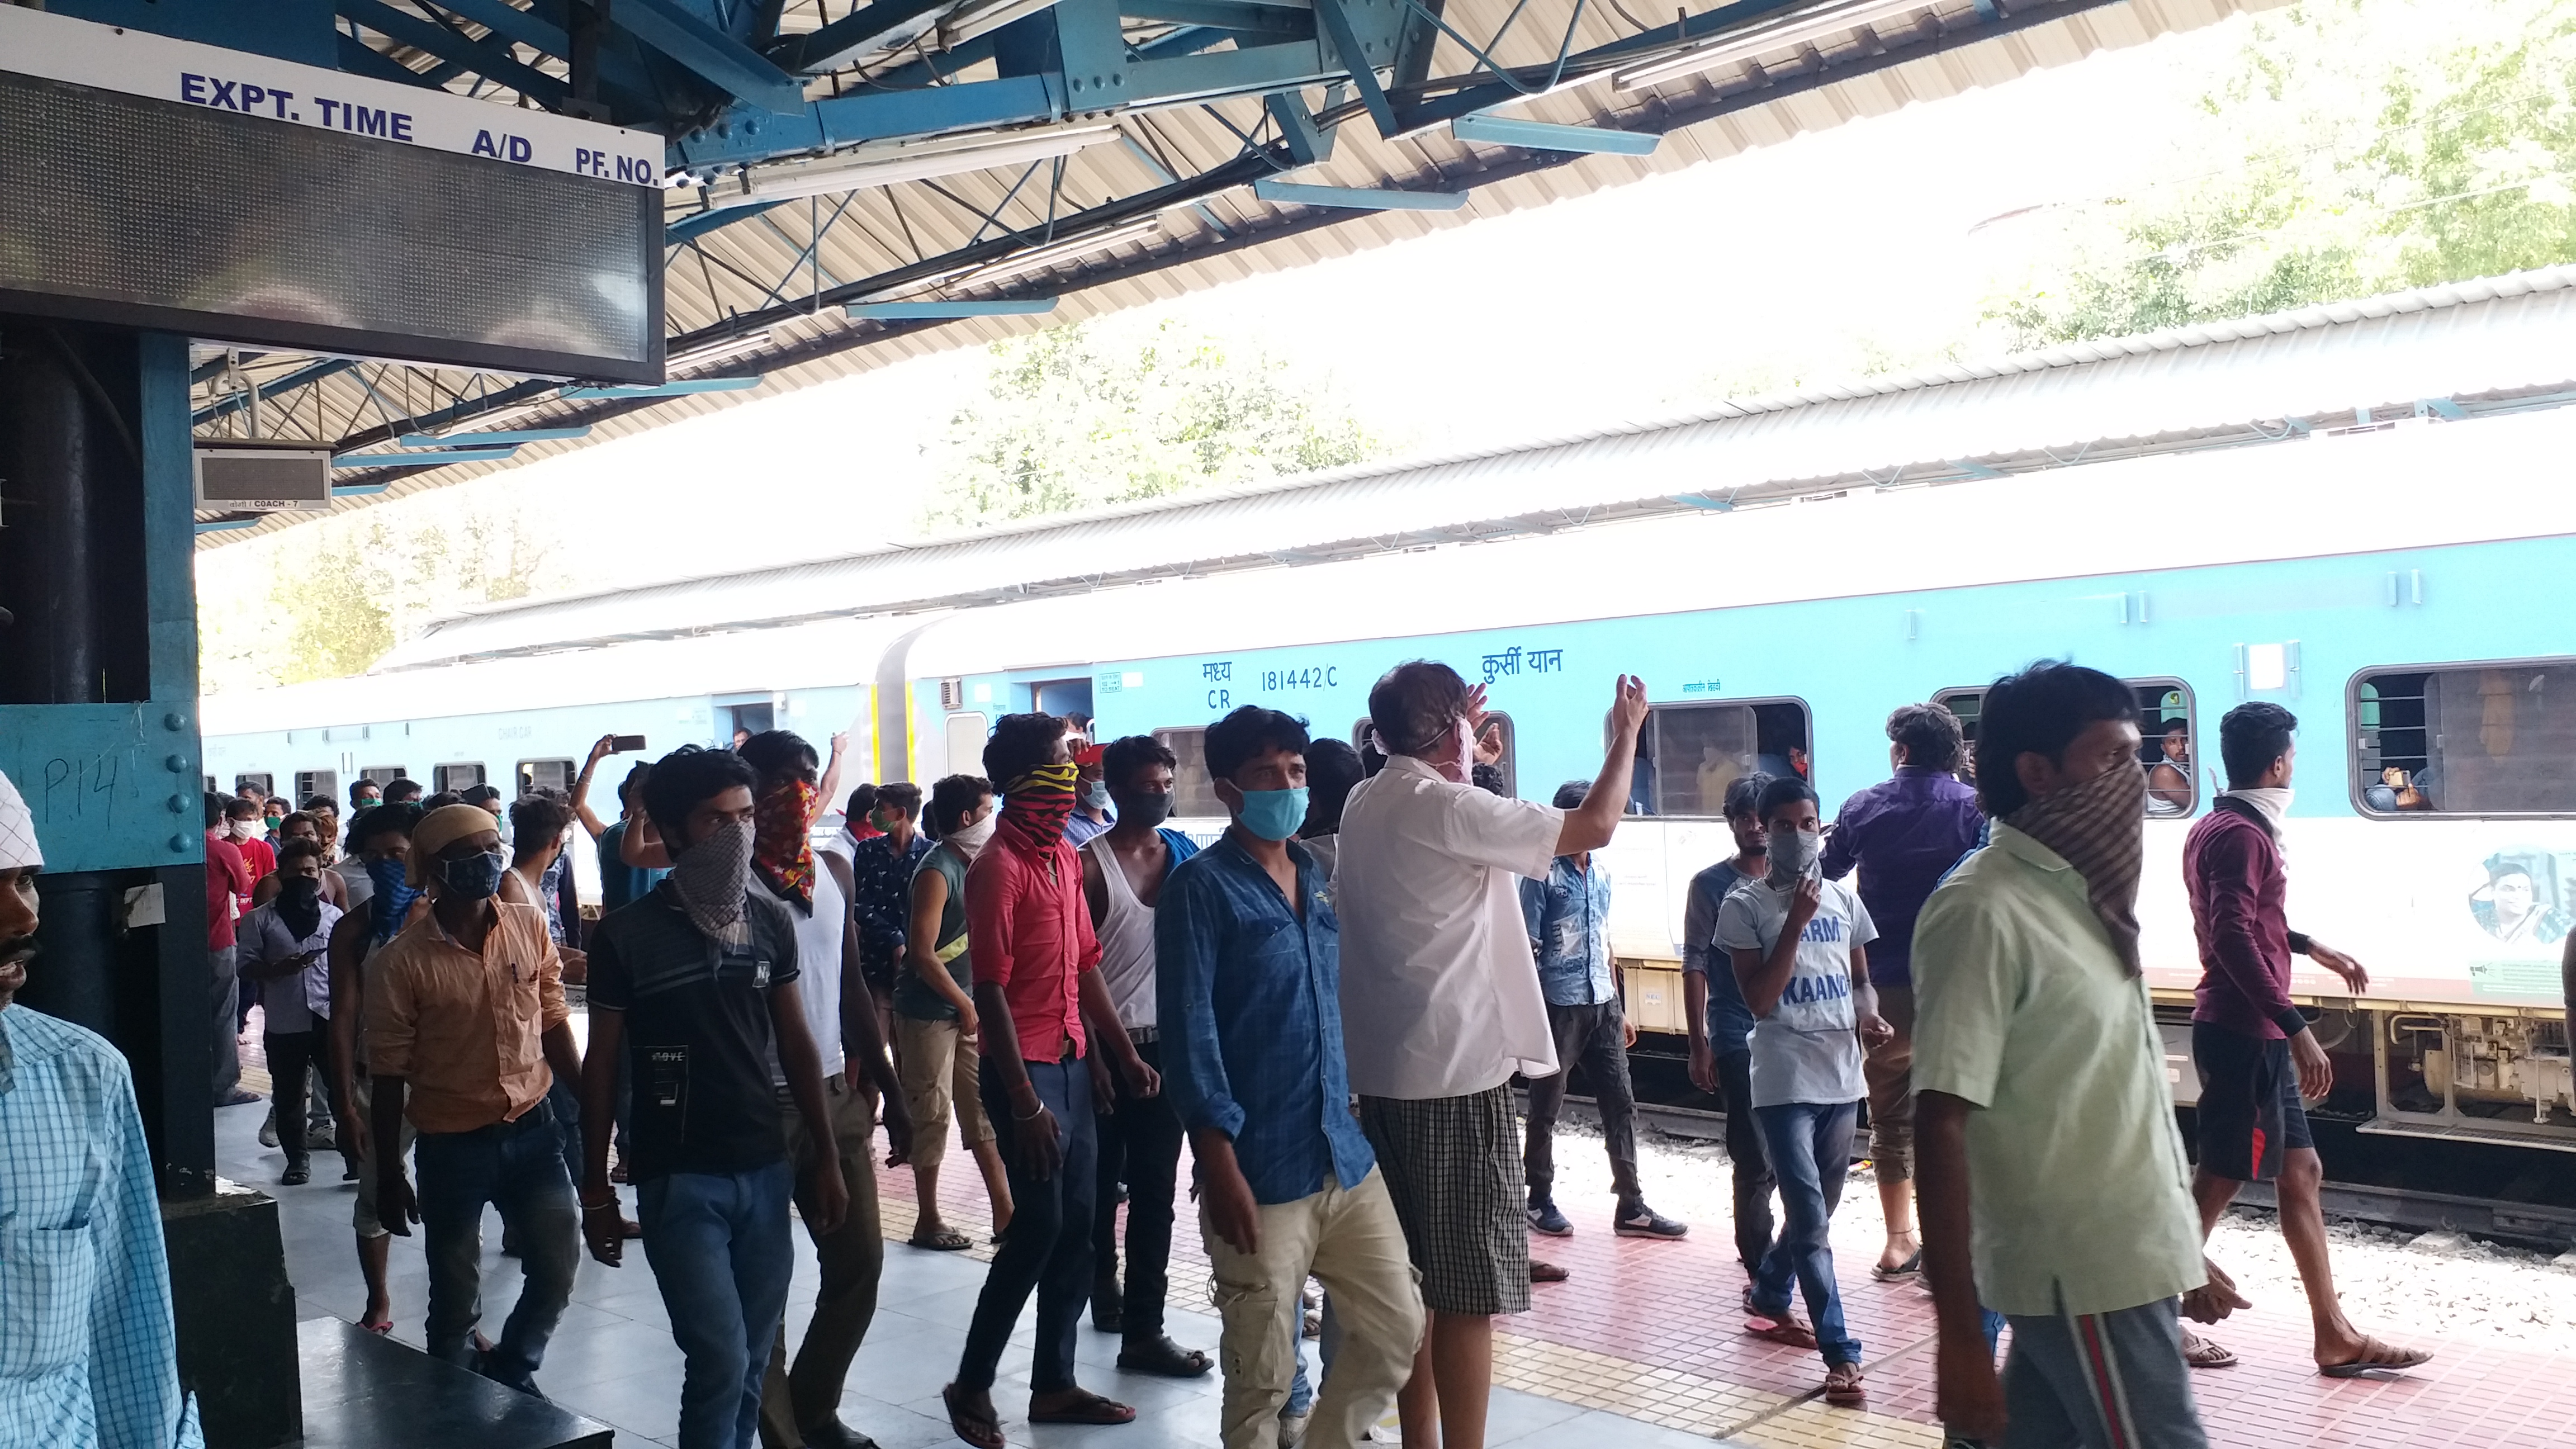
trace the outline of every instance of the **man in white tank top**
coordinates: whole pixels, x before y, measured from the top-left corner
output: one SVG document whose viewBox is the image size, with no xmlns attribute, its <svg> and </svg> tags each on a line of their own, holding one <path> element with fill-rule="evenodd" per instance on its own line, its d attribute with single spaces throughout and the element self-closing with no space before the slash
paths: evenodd
<svg viewBox="0 0 2576 1449">
<path fill-rule="evenodd" d="M 1120 1085 L 1113 1112 L 1100 1118 L 1094 1239 L 1096 1271 L 1093 1305 L 1094 1327 L 1124 1337 L 1118 1365 L 1122 1370 L 1185 1378 L 1204 1376 L 1213 1365 L 1206 1353 L 1180 1348 L 1163 1332 L 1183 1124 L 1165 1097 L 1138 1098 Z M 1100 748 L 1096 765 L 1115 807 L 1115 823 L 1081 847 L 1084 893 L 1102 951 L 1100 972 L 1120 1020 L 1143 1059 L 1159 1072 L 1154 906 L 1170 870 L 1197 851 L 1188 836 L 1160 827 L 1171 811 L 1176 758 L 1150 736 L 1130 736 Z M 1128 1186 L 1127 1271 L 1123 1292 L 1118 1277 L 1116 1191 L 1122 1180 Z"/>
</svg>

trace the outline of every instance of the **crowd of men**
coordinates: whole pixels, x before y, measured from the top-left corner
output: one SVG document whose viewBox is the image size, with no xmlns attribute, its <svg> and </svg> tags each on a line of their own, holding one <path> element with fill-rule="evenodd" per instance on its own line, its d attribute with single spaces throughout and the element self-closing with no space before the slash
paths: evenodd
<svg viewBox="0 0 2576 1449">
<path fill-rule="evenodd" d="M 391 1329 L 387 1236 L 422 1234 L 429 1352 L 533 1394 L 583 1251 L 614 1267 L 640 1238 L 684 1359 L 677 1441 L 689 1449 L 867 1445 L 837 1414 L 884 1267 L 874 1141 L 915 1174 L 918 1250 L 972 1246 L 941 1213 L 937 1173 L 953 1135 L 977 1162 L 998 1242 L 943 1401 L 961 1440 L 1001 1449 L 1001 1361 L 1034 1296 L 1029 1422 L 1122 1425 L 1138 1411 L 1079 1382 L 1080 1321 L 1119 1336 L 1121 1371 L 1221 1381 L 1227 1449 L 1363 1443 L 1393 1407 L 1405 1444 L 1479 1449 L 1493 1380 L 1493 1324 L 1562 1272 L 1530 1258 L 1530 1237 L 1576 1231 L 1554 1192 L 1553 1127 L 1575 1069 L 1601 1105 L 1618 1236 L 1667 1242 L 1688 1232 L 1643 1199 L 1603 849 L 1629 801 L 1646 687 L 1619 679 L 1600 771 L 1536 803 L 1501 791 L 1479 686 L 1418 660 L 1377 681 L 1367 750 L 1312 738 L 1297 717 L 1246 705 L 1205 730 L 1202 761 L 1228 827 L 1205 848 L 1168 825 L 1180 760 L 1150 736 L 1093 742 L 1083 722 L 1030 712 L 997 720 L 975 776 L 856 787 L 840 831 L 816 843 L 839 767 L 784 730 L 634 766 L 606 823 L 588 805 L 605 738 L 571 790 L 429 796 L 410 780 L 355 785 L 344 835 L 335 801 L 208 796 L 208 912 L 217 1102 L 239 1102 L 243 982 L 259 1002 L 285 1184 L 305 1183 L 317 1147 L 344 1155 L 370 1330 Z M 1876 1278 L 1926 1278 L 1939 1321 L 1939 1409 L 1956 1441 L 2028 1447 L 2204 1444 L 2187 1372 L 2233 1357 L 2181 1325 L 2245 1306 L 2201 1244 L 2244 1181 L 2278 1182 L 2281 1223 L 2313 1306 L 2320 1373 L 2396 1372 L 2425 1360 L 2358 1331 L 2336 1305 L 2302 1096 L 2322 1096 L 2332 1069 L 2288 991 L 2294 952 L 2362 987 L 2359 963 L 2287 927 L 2282 848 L 2297 721 L 2275 704 L 2241 705 L 2220 727 L 2229 787 L 2194 827 L 2183 858 L 2200 950 L 2198 1166 L 2182 1150 L 2138 953 L 2135 909 L 2150 784 L 2131 691 L 2092 669 L 2042 662 L 1985 694 L 1971 761 L 1949 710 L 1908 704 L 1888 720 L 1893 775 L 1826 815 L 1802 771 L 1736 777 L 1722 795 L 1734 851 L 1691 881 L 1685 923 L 1692 1077 L 1726 1105 L 1746 1332 L 1820 1354 L 1828 1402 L 1864 1403 L 1863 1349 L 1843 1315 L 1829 1236 L 1865 1104 L 1886 1237 Z M 87 1313 L 77 1376 L 0 1385 L 0 1424 L 147 1421 L 165 1430 L 102 1442 L 188 1443 L 194 1412 L 169 1371 L 166 1281 L 124 1063 L 90 1035 L 16 1007 L 0 1014 L 0 1134 L 16 1206 L 64 1129 L 39 1117 L 78 1077 L 121 1177 L 86 1249 L 127 1265 L 123 1300 Z M 0 781 L 0 1006 L 25 977 L 41 854 L 24 804 Z M 1221 1328 L 1211 1347 L 1175 1342 L 1167 1302 L 1185 1148 Z M 524 1282 L 496 1339 L 481 1332 L 481 1222 L 496 1207 Z M 795 1217 L 820 1260 L 818 1295 L 791 1362 L 785 1347 Z M 603 901 L 586 921 L 563 858 L 577 824 L 599 848 Z M 1320 1308 L 1324 1372 L 1311 1382 L 1301 1344 Z M 587 987 L 588 1042 L 577 1039 L 566 983 Z"/>
</svg>

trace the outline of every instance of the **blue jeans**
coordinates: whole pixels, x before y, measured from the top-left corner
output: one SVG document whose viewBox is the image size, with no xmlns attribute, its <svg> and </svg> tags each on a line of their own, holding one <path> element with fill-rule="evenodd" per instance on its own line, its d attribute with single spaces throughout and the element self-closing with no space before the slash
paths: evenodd
<svg viewBox="0 0 2576 1449">
<path fill-rule="evenodd" d="M 1771 1168 L 1776 1177 L 1785 1221 L 1778 1241 L 1768 1250 L 1755 1274 L 1753 1301 L 1755 1312 L 1775 1319 L 1789 1312 L 1792 1283 L 1803 1292 L 1821 1354 L 1828 1365 L 1860 1363 L 1863 1346 L 1847 1332 L 1839 1299 L 1829 1238 L 1830 1219 L 1837 1206 L 1850 1161 L 1858 1103 L 1831 1104 L 1794 1103 L 1753 1108 Z"/>
<path fill-rule="evenodd" d="M 528 1390 L 569 1299 L 581 1251 L 577 1207 L 562 1156 L 557 1122 L 542 1100 L 513 1121 L 462 1133 L 420 1133 L 417 1137 L 417 1191 L 429 1276 L 426 1340 L 430 1354 L 461 1366 L 475 1367 L 472 1335 L 481 1317 L 481 1230 L 485 1204 L 495 1205 L 519 1244 L 524 1285 L 497 1344 L 482 1360 L 481 1372 L 511 1386 Z"/>
<path fill-rule="evenodd" d="M 794 1171 L 784 1158 L 767 1166 L 733 1174 L 671 1173 L 646 1178 L 636 1186 L 645 1247 L 685 1360 L 678 1442 L 683 1449 L 747 1449 L 755 1443 L 766 1364 L 788 1300 L 793 1258 L 789 1211 Z"/>
<path fill-rule="evenodd" d="M 1038 1317 L 1031 1382 L 1034 1393 L 1049 1394 L 1074 1388 L 1076 1334 L 1093 1285 L 1093 1219 L 1097 1147 L 1088 1067 L 1079 1057 L 1055 1063 L 1029 1061 L 1025 1068 L 1038 1097 L 1055 1118 L 1062 1160 L 1057 1171 L 1043 1182 L 1028 1175 L 1010 1134 L 1022 1130 L 998 1072 L 987 1071 L 979 1081 L 983 1103 L 998 1132 L 1014 1209 L 1009 1228 L 993 1260 L 970 1325 L 955 1385 L 964 1393 L 990 1390 L 1003 1350 L 1033 1289 L 1038 1297 Z"/>
</svg>

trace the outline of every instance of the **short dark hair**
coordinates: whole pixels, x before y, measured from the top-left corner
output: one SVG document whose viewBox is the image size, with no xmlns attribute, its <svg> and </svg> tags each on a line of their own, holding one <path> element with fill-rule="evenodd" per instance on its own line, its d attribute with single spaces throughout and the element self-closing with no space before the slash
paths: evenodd
<svg viewBox="0 0 2576 1449">
<path fill-rule="evenodd" d="M 425 811 L 434 811 L 449 805 L 466 803 L 461 792 L 443 791 L 431 795 L 420 801 Z"/>
<path fill-rule="evenodd" d="M 1767 820 L 1778 810 L 1796 803 L 1813 802 L 1821 805 L 1820 797 L 1808 782 L 1795 776 L 1772 777 L 1762 788 L 1757 803 L 1760 818 Z"/>
<path fill-rule="evenodd" d="M 895 809 L 908 819 L 918 819 L 923 797 L 919 786 L 910 782 L 896 781 L 875 788 L 875 798 L 870 810 L 879 806 Z"/>
<path fill-rule="evenodd" d="M 461 802 L 481 807 L 499 801 L 502 797 L 502 792 L 495 786 L 485 783 L 469 787 L 460 793 Z"/>
<path fill-rule="evenodd" d="M 1733 820 L 1750 816 L 1759 820 L 1763 814 L 1761 806 L 1763 794 L 1776 778 L 1764 771 L 1752 771 L 1738 776 L 1727 785 L 1722 802 L 1722 818 Z"/>
<path fill-rule="evenodd" d="M 739 746 L 736 752 L 756 773 L 761 781 L 770 781 L 801 770 L 819 769 L 820 758 L 813 745 L 794 732 L 780 729 L 772 729 L 754 733 Z"/>
<path fill-rule="evenodd" d="M 348 797 L 352 805 L 356 804 L 359 790 L 367 789 L 376 789 L 380 800 L 384 792 L 382 785 L 373 779 L 362 777 L 350 783 L 347 789 Z"/>
<path fill-rule="evenodd" d="M 934 782 L 929 799 L 928 813 L 933 833 L 943 838 L 958 828 L 965 813 L 995 792 L 990 781 L 983 777 L 956 773 Z"/>
<path fill-rule="evenodd" d="M 326 811 L 338 815 L 340 808 L 339 803 L 331 796 L 324 794 L 314 794 L 305 799 L 300 806 L 301 811 L 308 813 L 319 811 Z"/>
<path fill-rule="evenodd" d="M 1470 768 L 1470 780 L 1473 786 L 1499 797 L 1510 798 L 1503 770 L 1497 765 L 1478 762 Z"/>
<path fill-rule="evenodd" d="M 322 828 L 320 820 L 310 813 L 303 811 L 294 811 L 281 818 L 278 825 L 278 832 L 282 838 L 288 829 L 299 822 L 310 825 L 314 828 L 317 838 L 322 834 Z"/>
<path fill-rule="evenodd" d="M 350 831 L 350 841 L 353 847 L 362 848 L 367 841 L 389 834 L 410 835 L 427 812 L 418 804 L 411 801 L 387 805 L 379 805 L 362 812 L 353 820 Z"/>
<path fill-rule="evenodd" d="M 1552 802 L 1556 809 L 1572 811 L 1581 807 L 1588 796 L 1593 782 L 1577 779 L 1564 782 L 1555 791 Z"/>
<path fill-rule="evenodd" d="M 245 778 L 238 781 L 235 794 L 240 798 L 258 801 L 265 799 L 269 792 L 254 781 Z"/>
<path fill-rule="evenodd" d="M 514 859 L 530 858 L 558 840 L 573 818 L 573 813 L 567 802 L 553 790 L 539 790 L 530 793 L 512 804 L 508 813 L 514 840 Z"/>
<path fill-rule="evenodd" d="M 700 804 L 737 786 L 752 791 L 759 783 L 755 770 L 736 752 L 685 745 L 656 761 L 644 788 L 646 812 L 675 854 L 688 843 L 685 839 L 686 819 Z"/>
<path fill-rule="evenodd" d="M 864 820 L 874 809 L 878 799 L 878 786 L 872 783 L 861 783 L 854 787 L 847 798 L 843 812 L 846 818 L 852 820 Z"/>
<path fill-rule="evenodd" d="M 264 807 L 261 801 L 245 794 L 232 796 L 225 803 L 225 817 L 234 819 L 255 818 L 264 814 Z"/>
<path fill-rule="evenodd" d="M 1887 738 L 1905 747 L 1909 766 L 1945 771 L 1955 768 L 1963 741 L 1962 724 L 1952 711 L 1939 703 L 1909 703 L 1894 710 L 1886 721 Z"/>
<path fill-rule="evenodd" d="M 1104 784 L 1121 785 L 1138 771 L 1154 763 L 1177 771 L 1178 759 L 1171 750 L 1153 737 L 1145 735 L 1129 735 L 1113 741 L 1104 746 L 1101 760 Z"/>
<path fill-rule="evenodd" d="M 282 867 L 291 861 L 309 856 L 319 861 L 325 853 L 318 839 L 298 837 L 285 840 L 278 846 L 276 853 L 278 864 Z"/>
<path fill-rule="evenodd" d="M 1454 669 L 1442 662 L 1418 659 L 1399 664 L 1382 675 L 1372 688 L 1368 700 L 1373 727 L 1394 753 L 1416 754 L 1437 744 L 1452 722 L 1464 709 L 1470 692 L 1465 681 Z"/>
<path fill-rule="evenodd" d="M 1309 790 L 1309 809 L 1305 824 L 1300 828 L 1300 836 L 1336 833 L 1348 794 L 1364 776 L 1361 753 L 1347 742 L 1337 738 L 1319 737 L 1311 739 L 1305 755 Z"/>
<path fill-rule="evenodd" d="M 2135 718 L 2138 703 L 2130 687 L 2105 673 L 2061 660 L 2041 660 L 2014 674 L 1996 680 L 1979 702 L 1979 736 L 1975 746 L 1976 784 L 1981 808 L 1991 817 L 2007 817 L 2028 802 L 2028 794 L 2020 782 L 2015 763 L 2022 753 L 2036 753 L 2058 762 L 2075 739 L 2095 722 Z"/>
<path fill-rule="evenodd" d="M 1229 779 L 1246 763 L 1268 750 L 1284 750 L 1302 757 L 1311 741 L 1305 720 L 1258 705 L 1241 706 L 1207 728 L 1203 740 L 1203 758 L 1211 779 Z"/>
<path fill-rule="evenodd" d="M 618 797 L 623 805 L 633 806 L 636 795 L 650 775 L 652 767 L 650 763 L 638 761 L 629 771 L 619 787 Z"/>
<path fill-rule="evenodd" d="M 998 789 L 1007 791 L 1009 783 L 1048 763 L 1066 733 L 1062 718 L 1042 712 L 1004 714 L 996 722 L 980 756 L 985 775 Z"/>
<path fill-rule="evenodd" d="M 380 787 L 380 798 L 388 803 L 418 802 L 426 788 L 419 782 L 406 777 L 398 777 Z"/>
<path fill-rule="evenodd" d="M 2252 701 L 2235 706 L 2223 716 L 2220 728 L 2220 753 L 2231 789 L 2250 788 L 2290 747 L 2299 721 L 2287 708 L 2269 701 Z"/>
<path fill-rule="evenodd" d="M 204 797 L 205 827 L 211 830 L 228 818 L 228 812 L 232 797 L 220 791 L 205 791 Z"/>
</svg>

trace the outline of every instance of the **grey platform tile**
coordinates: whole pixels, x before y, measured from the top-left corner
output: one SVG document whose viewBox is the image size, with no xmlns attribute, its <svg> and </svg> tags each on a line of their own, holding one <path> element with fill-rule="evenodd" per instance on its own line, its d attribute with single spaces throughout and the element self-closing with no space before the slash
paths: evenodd
<svg viewBox="0 0 2576 1449">
<path fill-rule="evenodd" d="M 946 1418 L 927 1415 L 854 1393 L 844 1396 L 840 1417 L 845 1424 L 875 1440 L 880 1449 L 926 1449 L 957 1442 Z"/>
<path fill-rule="evenodd" d="M 1724 1449 L 1734 1441 L 1717 1441 L 1702 1435 L 1657 1425 L 1598 1410 L 1583 1412 L 1522 1437 L 1506 1441 L 1512 1449 Z"/>
<path fill-rule="evenodd" d="M 1582 1416 L 1587 1412 L 1583 1407 L 1506 1388 L 1494 1390 L 1489 1403 L 1487 1443 L 1492 1446 L 1535 1444 L 1539 1442 L 1535 1437 Z"/>
<path fill-rule="evenodd" d="M 677 1436 L 681 1385 L 678 1375 L 666 1370 L 655 1370 L 587 1384 L 545 1385 L 550 1398 L 574 1411 L 614 1425 L 620 1438 L 667 1439 Z"/>
<path fill-rule="evenodd" d="M 657 1372 L 676 1385 L 684 1367 L 684 1357 L 667 1328 L 618 1318 L 575 1304 L 551 1341 L 538 1377 L 541 1389 L 557 1399 L 576 1387 Z M 576 1314 L 593 1314 L 592 1321 L 576 1322 Z"/>
<path fill-rule="evenodd" d="M 990 1264 L 963 1254 L 911 1248 L 896 1242 L 887 1243 L 879 1295 L 880 1306 L 895 1306 L 925 1297 L 961 1289 L 971 1293 L 981 1288 Z"/>
</svg>

